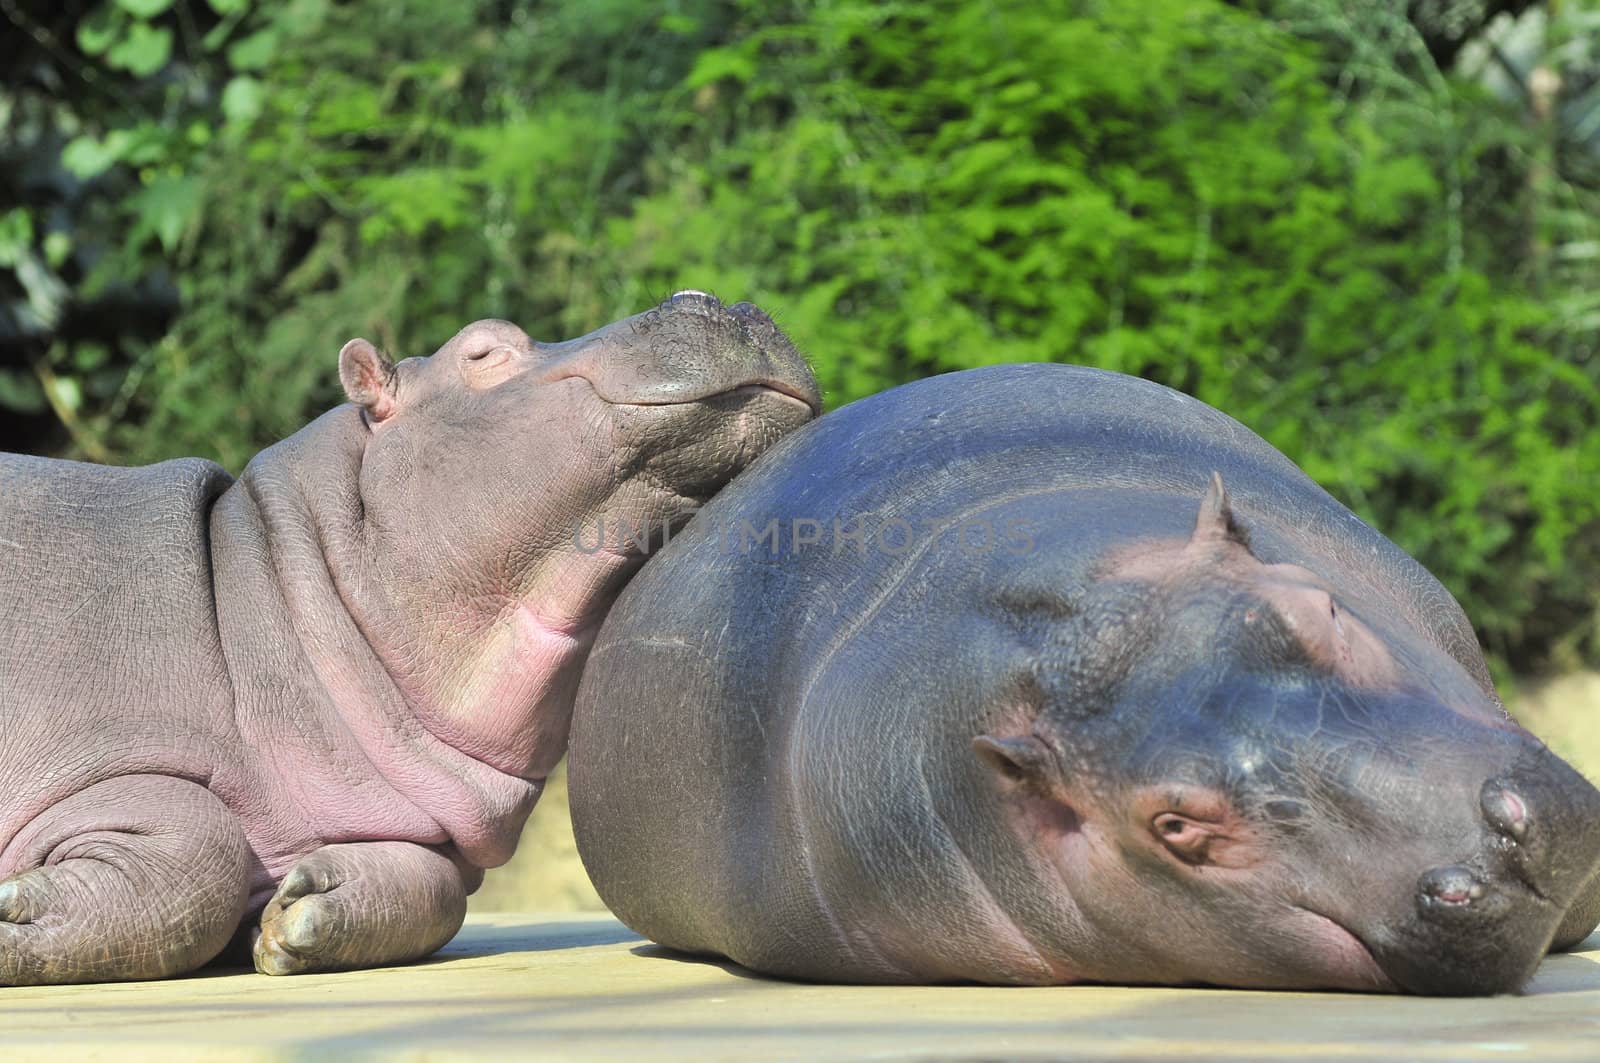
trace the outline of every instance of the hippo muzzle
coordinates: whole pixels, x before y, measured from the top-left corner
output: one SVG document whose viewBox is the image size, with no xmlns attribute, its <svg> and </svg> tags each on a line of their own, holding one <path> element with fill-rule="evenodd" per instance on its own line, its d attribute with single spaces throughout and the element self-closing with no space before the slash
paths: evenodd
<svg viewBox="0 0 1600 1063">
<path fill-rule="evenodd" d="M 1421 871 L 1412 887 L 1409 910 L 1363 935 L 1377 962 L 1400 989 L 1434 995 L 1514 993 L 1525 984 L 1549 949 L 1571 947 L 1592 929 L 1596 871 L 1600 869 L 1600 793 L 1530 736 L 1517 736 L 1521 754 L 1510 768 L 1487 779 L 1464 811 L 1459 854 L 1454 859 Z"/>
<path fill-rule="evenodd" d="M 820 412 L 821 402 L 816 381 L 803 357 L 765 313 L 748 301 L 725 306 L 715 296 L 693 289 L 678 292 L 655 308 L 570 341 L 535 345 L 546 363 L 545 378 L 551 382 L 578 375 L 588 381 L 602 399 L 615 405 L 662 406 L 686 404 L 740 391 L 767 391 L 805 405 L 807 418 Z"/>
</svg>

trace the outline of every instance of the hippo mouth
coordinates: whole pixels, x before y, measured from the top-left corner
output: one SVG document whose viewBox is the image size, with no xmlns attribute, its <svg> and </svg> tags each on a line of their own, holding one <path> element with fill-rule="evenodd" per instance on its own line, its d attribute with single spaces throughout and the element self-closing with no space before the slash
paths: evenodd
<svg viewBox="0 0 1600 1063">
<path fill-rule="evenodd" d="M 787 403 L 795 403 L 804 407 L 812 417 L 821 415 L 821 402 L 815 396 L 806 394 L 802 389 L 780 381 L 762 381 L 740 385 L 705 398 L 737 397 L 744 395 L 770 394 Z"/>
<path fill-rule="evenodd" d="M 1317 988 L 1333 988 L 1364 992 L 1399 992 L 1399 987 L 1385 972 L 1365 942 L 1352 931 L 1332 918 L 1310 909 L 1297 906 L 1298 911 L 1306 917 L 1302 933 L 1316 962 L 1316 970 L 1320 976 L 1329 979 Z"/>
<path fill-rule="evenodd" d="M 748 301 L 726 306 L 709 293 L 691 289 L 678 292 L 657 307 L 577 339 L 549 345 L 535 344 L 546 384 L 577 377 L 585 381 L 601 401 L 622 408 L 685 406 L 737 394 L 764 405 L 773 400 L 803 405 L 809 418 L 821 414 L 821 394 L 813 371 L 770 317 Z"/>
<path fill-rule="evenodd" d="M 723 398 L 736 398 L 742 396 L 770 395 L 788 403 L 792 402 L 801 405 L 813 416 L 821 415 L 821 401 L 800 387 L 779 380 L 763 379 L 742 383 L 735 386 L 684 397 L 674 396 L 657 399 L 640 399 L 624 401 L 610 399 L 596 386 L 596 394 L 605 401 L 616 406 L 642 408 L 676 406 Z"/>
<path fill-rule="evenodd" d="M 683 406 L 721 398 L 736 398 L 742 396 L 770 396 L 788 404 L 803 406 L 810 417 L 820 416 L 822 409 L 820 396 L 802 386 L 774 378 L 748 380 L 732 386 L 714 387 L 706 390 L 660 396 L 619 399 L 609 396 L 595 381 L 581 373 L 573 372 L 550 378 L 552 383 L 568 379 L 578 379 L 587 384 L 597 397 L 608 405 L 625 408 L 651 408 Z"/>
</svg>

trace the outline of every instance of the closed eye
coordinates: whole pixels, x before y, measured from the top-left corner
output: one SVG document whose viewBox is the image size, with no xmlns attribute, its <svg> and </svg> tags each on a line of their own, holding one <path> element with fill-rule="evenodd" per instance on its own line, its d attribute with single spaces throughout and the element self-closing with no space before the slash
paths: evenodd
<svg viewBox="0 0 1600 1063">
<path fill-rule="evenodd" d="M 1158 840 L 1179 859 L 1191 864 L 1201 864 L 1206 862 L 1208 849 L 1215 834 L 1213 830 L 1189 818 L 1173 812 L 1161 812 L 1152 819 L 1152 828 Z"/>
</svg>

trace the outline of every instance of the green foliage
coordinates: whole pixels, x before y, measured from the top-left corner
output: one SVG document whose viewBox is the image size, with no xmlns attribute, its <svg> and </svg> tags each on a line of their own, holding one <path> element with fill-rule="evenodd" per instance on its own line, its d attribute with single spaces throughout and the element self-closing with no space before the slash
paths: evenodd
<svg viewBox="0 0 1600 1063">
<path fill-rule="evenodd" d="M 1020 3 L 721 0 L 554 2 L 104 0 L 74 27 L 82 57 L 134 82 L 133 110 L 94 108 L 66 124 L 61 166 L 119 189 L 107 202 L 118 248 L 83 285 L 166 270 L 177 282 L 183 310 L 159 340 L 84 360 L 57 342 L 37 377 L 0 373 L 0 405 L 67 410 L 79 452 L 139 461 L 206 452 L 233 466 L 335 400 L 334 351 L 362 332 L 399 355 L 426 354 L 475 316 L 509 316 L 542 338 L 565 338 L 641 308 L 678 287 L 704 287 L 766 306 L 810 354 L 833 406 L 925 374 L 1005 361 L 1072 360 L 1156 378 L 1227 410 L 1286 451 L 1335 494 L 1417 555 L 1461 597 L 1492 651 L 1521 666 L 1600 653 L 1595 590 L 1600 587 L 1600 377 L 1595 170 L 1524 106 L 1436 68 L 1421 36 L 1388 3 L 1285 0 L 1255 11 L 1214 1 Z M 0 214 L 0 256 L 56 235 Z M 1590 12 L 1567 4 L 1549 34 L 1573 68 L 1590 61 L 1562 43 Z"/>
</svg>

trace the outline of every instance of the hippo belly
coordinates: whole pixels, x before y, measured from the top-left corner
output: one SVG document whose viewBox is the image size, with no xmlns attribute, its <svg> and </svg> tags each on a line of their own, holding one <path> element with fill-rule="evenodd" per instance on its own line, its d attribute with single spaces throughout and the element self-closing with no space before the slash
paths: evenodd
<svg viewBox="0 0 1600 1063">
<path fill-rule="evenodd" d="M 844 407 L 786 439 L 725 490 L 624 590 L 592 648 L 573 718 L 570 787 L 579 850 L 601 896 L 627 925 L 674 949 L 722 955 L 769 973 L 829 981 L 1052 983 L 1095 981 L 1468 993 L 1514 991 L 1548 950 L 1580 940 L 1596 922 L 1600 793 L 1505 716 L 1464 613 L 1434 577 L 1235 420 L 1171 389 L 1118 374 L 1061 365 L 994 366 L 920 381 Z"/>
</svg>

